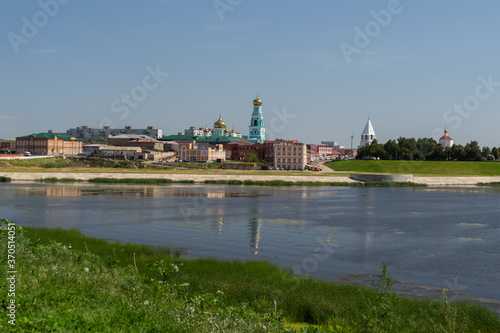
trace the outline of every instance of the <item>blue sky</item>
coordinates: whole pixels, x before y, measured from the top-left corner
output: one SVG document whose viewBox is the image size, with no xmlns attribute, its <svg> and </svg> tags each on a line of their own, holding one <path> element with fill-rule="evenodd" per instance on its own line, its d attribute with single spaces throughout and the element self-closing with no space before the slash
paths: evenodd
<svg viewBox="0 0 500 333">
<path fill-rule="evenodd" d="M 4 0 L 0 6 L 0 65 L 1 75 L 0 138 L 8 138 L 51 129 L 59 131 L 82 125 L 97 127 L 104 124 L 120 127 L 128 125 L 138 128 L 152 125 L 163 129 L 165 134 L 174 134 L 190 126 L 211 126 L 220 113 L 228 125 L 247 135 L 253 101 L 257 93 L 263 101 L 263 111 L 270 138 L 297 139 L 311 144 L 330 139 L 349 147 L 352 132 L 355 146 L 369 116 L 380 142 L 401 137 L 439 137 L 446 125 L 456 143 L 464 144 L 474 139 L 482 146 L 499 146 L 500 102 L 500 52 L 498 15 L 500 3 L 492 0 L 480 1 L 334 1 L 195 0 L 191 1 L 62 0 L 24 1 Z M 346 57 L 345 49 L 353 51 Z M 157 71 L 156 79 L 149 73 Z M 131 96 L 128 104 L 123 98 Z M 29 30 L 31 24 L 37 31 Z"/>
</svg>

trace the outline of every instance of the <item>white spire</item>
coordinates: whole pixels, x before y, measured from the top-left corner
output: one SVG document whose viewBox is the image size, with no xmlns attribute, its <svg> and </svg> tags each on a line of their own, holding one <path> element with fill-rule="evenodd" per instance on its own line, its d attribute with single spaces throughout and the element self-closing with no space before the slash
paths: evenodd
<svg viewBox="0 0 500 333">
<path fill-rule="evenodd" d="M 361 135 L 360 147 L 362 147 L 366 145 L 367 144 L 371 144 L 371 143 L 376 137 L 370 118 L 368 118 L 368 120 Z"/>
</svg>

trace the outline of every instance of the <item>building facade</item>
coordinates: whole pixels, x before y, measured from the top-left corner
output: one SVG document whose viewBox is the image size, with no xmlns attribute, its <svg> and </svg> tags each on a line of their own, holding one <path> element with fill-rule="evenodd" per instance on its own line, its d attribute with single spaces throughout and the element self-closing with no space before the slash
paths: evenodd
<svg viewBox="0 0 500 333">
<path fill-rule="evenodd" d="M 363 131 L 361 135 L 361 139 L 359 147 L 362 147 L 368 144 L 371 144 L 376 138 L 376 136 L 371 122 L 369 118 L 368 119 L 368 120 Z"/>
<path fill-rule="evenodd" d="M 229 159 L 236 161 L 243 161 L 247 155 L 252 154 L 257 155 L 259 159 L 262 159 L 262 144 L 253 144 L 243 141 L 234 141 L 224 145 L 224 149 L 229 153 L 227 155 Z"/>
<path fill-rule="evenodd" d="M 82 153 L 82 141 L 73 137 L 63 136 L 59 136 L 52 133 L 37 133 L 16 138 L 16 152 L 22 154 L 26 152 L 29 152 L 34 155 L 77 155 Z"/>
<path fill-rule="evenodd" d="M 144 149 L 163 151 L 165 143 L 157 140 L 145 135 L 125 134 L 121 134 L 116 136 L 111 136 L 107 138 L 108 145 L 121 146 L 131 146 L 140 147 Z"/>
<path fill-rule="evenodd" d="M 109 126 L 105 126 L 101 129 L 91 128 L 88 126 L 80 126 L 82 127 L 73 128 L 66 131 L 66 135 L 80 139 L 89 140 L 91 139 L 106 138 L 110 135 L 115 136 L 121 134 L 127 134 L 146 135 L 152 137 L 156 139 L 162 137 L 163 133 L 161 129 L 157 129 L 153 126 L 149 126 L 145 129 L 134 129 L 130 126 L 126 126 L 122 129 L 113 129 Z"/>
<path fill-rule="evenodd" d="M 249 140 L 261 143 L 265 142 L 265 132 L 264 121 L 261 107 L 262 103 L 261 99 L 257 95 L 257 98 L 253 100 L 253 112 L 251 118 L 251 122 L 249 128 Z"/>
<path fill-rule="evenodd" d="M 204 134 L 204 128 L 197 128 L 193 126 L 192 126 L 188 129 L 184 130 L 184 134 L 182 135 L 191 136 L 203 136 Z"/>
<path fill-rule="evenodd" d="M 16 140 L 6 140 L 0 142 L 0 153 L 5 154 L 11 154 L 16 153 Z"/>
<path fill-rule="evenodd" d="M 180 161 L 199 162 L 205 162 L 226 161 L 226 152 L 224 149 L 222 144 L 216 145 L 198 144 L 194 141 L 187 143 L 179 143 L 178 150 L 178 158 Z"/>
<path fill-rule="evenodd" d="M 306 144 L 295 141 L 274 141 L 274 168 L 282 170 L 304 170 L 307 163 L 307 148 Z"/>
</svg>

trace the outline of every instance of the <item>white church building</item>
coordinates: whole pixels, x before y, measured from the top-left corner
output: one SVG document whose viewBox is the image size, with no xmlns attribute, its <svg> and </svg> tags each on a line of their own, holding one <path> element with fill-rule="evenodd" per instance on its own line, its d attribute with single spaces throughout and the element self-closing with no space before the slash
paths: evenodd
<svg viewBox="0 0 500 333">
<path fill-rule="evenodd" d="M 360 145 L 357 147 L 360 148 L 368 144 L 371 144 L 376 138 L 376 136 L 371 122 L 369 118 L 368 119 L 368 120 L 361 135 Z"/>
<path fill-rule="evenodd" d="M 448 136 L 448 132 L 446 128 L 444 131 L 444 135 L 439 139 L 439 143 L 443 146 L 443 149 L 447 147 L 452 147 L 454 143 L 452 138 Z"/>
</svg>

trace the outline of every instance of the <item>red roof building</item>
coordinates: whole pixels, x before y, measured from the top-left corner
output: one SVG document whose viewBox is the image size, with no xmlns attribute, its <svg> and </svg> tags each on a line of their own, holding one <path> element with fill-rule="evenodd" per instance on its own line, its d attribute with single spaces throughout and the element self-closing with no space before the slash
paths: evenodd
<svg viewBox="0 0 500 333">
<path fill-rule="evenodd" d="M 442 148 L 450 147 L 450 149 L 453 145 L 453 139 L 447 135 L 448 132 L 446 128 L 444 131 L 444 135 L 439 139 L 439 143 L 444 147 Z"/>
</svg>

